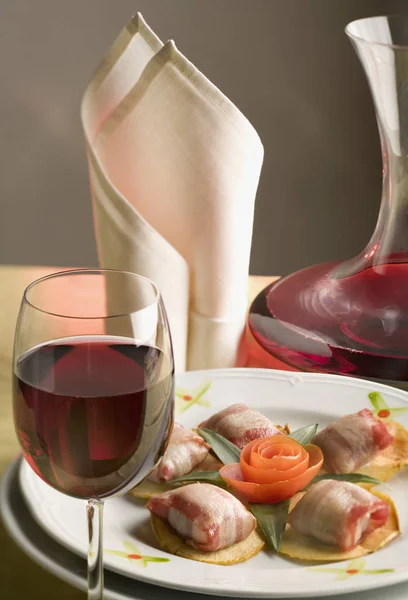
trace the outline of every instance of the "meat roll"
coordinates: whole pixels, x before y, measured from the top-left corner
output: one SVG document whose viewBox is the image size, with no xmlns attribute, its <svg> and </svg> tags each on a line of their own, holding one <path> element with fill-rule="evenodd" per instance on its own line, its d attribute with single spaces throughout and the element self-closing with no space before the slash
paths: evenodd
<svg viewBox="0 0 408 600">
<path fill-rule="evenodd" d="M 149 479 L 156 482 L 164 482 L 169 481 L 190 473 L 192 469 L 204 461 L 208 454 L 209 450 L 209 446 L 199 435 L 177 423 L 175 423 L 168 447 L 159 465 L 150 475 Z"/>
<path fill-rule="evenodd" d="M 394 437 L 383 422 L 375 417 L 367 408 L 356 413 L 347 415 L 336 420 L 329 425 L 315 436 L 312 443 L 320 447 L 325 457 L 324 467 L 327 471 L 337 473 L 350 473 L 365 465 L 375 458 L 377 454 L 392 444 Z"/>
<path fill-rule="evenodd" d="M 221 435 L 233 443 L 241 449 L 248 443 L 256 439 L 267 437 L 281 433 L 281 431 L 267 418 L 256 410 L 251 409 L 243 404 L 235 404 L 215 414 L 207 420 L 200 424 L 199 428 L 207 428 Z"/>
<path fill-rule="evenodd" d="M 155 515 L 166 521 L 186 543 L 199 550 L 207 552 L 213 552 L 230 546 L 247 538 L 257 526 L 256 519 L 237 499 L 228 492 L 214 485 L 195 483 L 162 494 L 151 498 L 146 507 Z"/>
<path fill-rule="evenodd" d="M 290 513 L 288 521 L 295 531 L 314 538 L 324 543 L 337 546 L 344 551 L 352 550 L 369 534 L 386 523 L 390 511 L 389 504 L 362 488 L 349 482 L 330 480 L 322 480 L 310 488 Z"/>
</svg>

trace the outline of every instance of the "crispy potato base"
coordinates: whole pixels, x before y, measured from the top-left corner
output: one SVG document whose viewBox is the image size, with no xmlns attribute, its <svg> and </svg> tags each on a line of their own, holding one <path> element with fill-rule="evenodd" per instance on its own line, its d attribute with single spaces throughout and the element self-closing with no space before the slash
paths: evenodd
<svg viewBox="0 0 408 600">
<path fill-rule="evenodd" d="M 295 559 L 310 561 L 337 561 L 357 558 L 376 551 L 383 547 L 400 535 L 399 521 L 396 508 L 391 498 L 377 491 L 370 491 L 375 495 L 389 504 L 391 509 L 389 517 L 386 523 L 366 537 L 356 548 L 347 552 L 343 551 L 338 548 L 320 542 L 310 537 L 298 533 L 289 525 L 288 525 L 281 544 L 280 553 Z M 301 497 L 303 494 L 297 497 L 293 504 L 292 508 Z"/>
<path fill-rule="evenodd" d="M 389 430 L 394 434 L 395 438 L 393 444 L 381 452 L 372 462 L 358 470 L 358 472 L 366 474 L 385 482 L 389 480 L 392 476 L 400 471 L 404 466 L 408 465 L 408 431 L 400 423 L 389 420 L 383 421 Z"/>
<path fill-rule="evenodd" d="M 161 494 L 170 489 L 169 487 L 163 484 L 159 484 L 150 480 L 146 479 L 146 480 L 128 493 L 135 498 L 147 500 L 151 498 L 152 496 Z"/>
<path fill-rule="evenodd" d="M 170 553 L 184 558 L 206 563 L 224 566 L 232 565 L 246 561 L 256 555 L 263 549 L 265 542 L 262 536 L 257 530 L 253 531 L 246 539 L 231 546 L 215 552 L 208 552 L 200 551 L 185 543 L 169 526 L 165 521 L 152 514 L 151 521 L 154 533 L 161 547 L 166 551 Z"/>
</svg>

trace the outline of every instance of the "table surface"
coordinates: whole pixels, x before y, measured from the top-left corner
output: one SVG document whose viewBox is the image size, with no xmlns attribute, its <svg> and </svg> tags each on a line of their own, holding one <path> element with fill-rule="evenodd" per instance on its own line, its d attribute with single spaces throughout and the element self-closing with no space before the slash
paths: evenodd
<svg viewBox="0 0 408 600">
<path fill-rule="evenodd" d="M 11 362 L 15 324 L 23 291 L 29 283 L 38 278 L 61 269 L 53 267 L 0 266 L 0 452 L 0 477 L 7 464 L 17 455 L 19 450 L 13 427 L 11 397 Z M 36 564 L 11 540 L 0 521 L 0 600 L 85 600 L 86 595 L 55 577 Z M 259 367 L 289 369 L 286 365 L 274 359 L 262 351 L 247 330 L 247 350 L 246 367 Z M 390 600 L 406 600 L 408 596 L 408 588 L 406 584 L 402 584 L 367 592 L 341 596 L 350 600 L 382 600 L 386 596 Z M 269 283 L 277 278 L 271 277 L 250 276 L 248 286 L 248 298 L 249 302 Z M 165 600 L 165 594 L 161 593 L 157 596 Z"/>
<path fill-rule="evenodd" d="M 0 438 L 0 476 L 6 466 L 18 453 L 18 444 L 15 436 L 12 419 L 11 391 L 12 353 L 15 324 L 23 291 L 31 281 L 50 273 L 62 270 L 55 267 L 21 266 L 0 266 Z M 41 597 L 42 600 L 84 600 L 84 594 L 57 579 L 30 560 L 10 539 L 0 522 L 0 556 L 4 557 L 0 562 L 0 598 L 18 600 Z M 263 353 L 255 344 L 249 343 L 246 366 L 288 368 Z M 250 276 L 248 290 L 249 301 L 253 299 L 274 277 Z M 248 340 L 251 336 L 247 331 Z"/>
</svg>

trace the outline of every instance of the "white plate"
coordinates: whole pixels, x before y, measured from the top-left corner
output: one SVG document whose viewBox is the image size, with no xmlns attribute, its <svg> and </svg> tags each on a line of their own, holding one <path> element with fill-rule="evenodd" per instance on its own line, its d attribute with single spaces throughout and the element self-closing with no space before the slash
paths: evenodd
<svg viewBox="0 0 408 600">
<path fill-rule="evenodd" d="M 70 552 L 50 538 L 40 527 L 32 517 L 21 494 L 18 478 L 19 461 L 15 461 L 6 471 L 0 483 L 0 515 L 9 534 L 28 556 L 45 569 L 73 586 L 85 591 L 87 587 L 85 560 Z M 105 600 L 205 600 L 209 596 L 188 592 L 184 592 L 168 589 L 164 591 L 163 588 L 135 581 L 106 570 L 104 596 Z M 406 600 L 408 596 L 408 583 L 402 583 L 387 588 L 387 600 Z M 349 600 L 384 600 L 384 588 L 348 595 Z"/>
<path fill-rule="evenodd" d="M 10 465 L 0 483 L 0 515 L 9 534 L 28 556 L 45 569 L 73 586 L 85 591 L 87 587 L 86 572 L 86 563 L 84 559 L 70 552 L 50 538 L 40 527 L 32 517 L 21 494 L 18 478 L 19 460 Z M 105 579 L 104 600 L 204 600 L 209 597 L 191 592 L 184 592 L 168 589 L 164 591 L 163 588 L 135 581 L 106 570 Z M 387 600 L 406 600 L 408 596 L 408 583 L 402 583 L 387 588 Z M 384 588 L 357 593 L 347 597 L 353 600 L 384 600 Z"/>
<path fill-rule="evenodd" d="M 391 494 L 397 506 L 401 520 L 402 536 L 384 549 L 356 562 L 345 562 L 320 566 L 301 565 L 264 551 L 245 563 L 228 567 L 203 564 L 167 554 L 160 549 L 150 528 L 148 511 L 128 497 L 106 502 L 104 547 L 106 568 L 131 578 L 167 587 L 226 596 L 270 598 L 295 596 L 302 597 L 325 596 L 385 586 L 408 579 L 408 478 L 405 473 L 393 478 Z M 188 427 L 194 426 L 213 413 L 235 402 L 243 402 L 258 410 L 276 422 L 289 423 L 295 428 L 317 422 L 322 426 L 337 417 L 365 408 L 372 408 L 368 396 L 369 391 L 380 391 L 391 409 L 407 407 L 408 393 L 366 381 L 329 375 L 301 374 L 264 370 L 233 370 L 189 372 L 178 377 L 178 395 L 187 397 L 177 401 L 177 420 Z M 20 473 L 22 489 L 29 507 L 39 524 L 55 539 L 73 552 L 85 557 L 87 534 L 84 502 L 62 495 L 41 481 L 24 462 Z M 170 559 L 165 563 L 145 563 L 137 555 Z M 396 418 L 408 427 L 408 413 L 398 413 Z"/>
</svg>

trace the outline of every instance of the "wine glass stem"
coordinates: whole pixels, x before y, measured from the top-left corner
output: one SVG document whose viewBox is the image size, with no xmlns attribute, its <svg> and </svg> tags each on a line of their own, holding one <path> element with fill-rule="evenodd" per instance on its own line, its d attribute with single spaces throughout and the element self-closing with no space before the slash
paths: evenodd
<svg viewBox="0 0 408 600">
<path fill-rule="evenodd" d="M 88 600 L 103 600 L 104 577 L 103 574 L 103 508 L 104 504 L 102 501 L 92 499 L 87 502 L 87 513 L 89 541 L 88 564 Z"/>
</svg>

